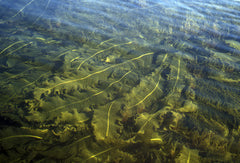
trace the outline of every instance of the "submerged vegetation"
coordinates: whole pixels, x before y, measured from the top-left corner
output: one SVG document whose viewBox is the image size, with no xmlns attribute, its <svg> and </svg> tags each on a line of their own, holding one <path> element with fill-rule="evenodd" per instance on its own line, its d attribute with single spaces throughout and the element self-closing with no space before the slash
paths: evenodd
<svg viewBox="0 0 240 163">
<path fill-rule="evenodd" d="M 213 1 L 209 5 L 205 11 L 206 4 L 200 1 L 191 5 L 183 0 L 172 2 L 173 6 L 163 2 L 158 3 L 146 0 L 122 0 L 113 2 L 106 0 L 97 2 L 77 1 L 72 2 L 48 0 L 31 0 L 17 3 L 10 7 L 11 2 L 0 1 L 1 14 L 0 23 L 1 34 L 0 65 L 0 139 L 1 151 L 0 158 L 2 162 L 183 162 L 240 162 L 240 37 L 239 29 L 240 24 L 233 15 L 224 13 L 218 6 L 224 5 L 235 13 L 240 14 L 238 2 L 234 2 L 235 6 Z M 199 12 L 193 12 L 189 7 L 195 8 Z M 187 7 L 183 9 L 179 3 L 183 4 Z"/>
</svg>

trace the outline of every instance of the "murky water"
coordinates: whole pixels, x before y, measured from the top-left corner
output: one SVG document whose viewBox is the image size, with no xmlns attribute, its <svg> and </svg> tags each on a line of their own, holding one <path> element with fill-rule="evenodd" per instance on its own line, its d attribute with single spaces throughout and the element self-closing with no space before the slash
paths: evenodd
<svg viewBox="0 0 240 163">
<path fill-rule="evenodd" d="M 0 122 L 1 162 L 160 162 L 240 162 L 240 1 L 199 0 L 192 2 L 181 0 L 118 0 L 114 1 L 106 0 L 95 1 L 91 0 L 17 0 L 0 1 Z"/>
</svg>

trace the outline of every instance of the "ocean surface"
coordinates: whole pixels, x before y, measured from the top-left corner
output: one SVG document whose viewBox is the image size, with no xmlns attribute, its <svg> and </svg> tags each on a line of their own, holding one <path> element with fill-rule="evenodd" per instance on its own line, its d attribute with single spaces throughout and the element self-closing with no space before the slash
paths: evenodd
<svg viewBox="0 0 240 163">
<path fill-rule="evenodd" d="M 138 163 L 151 162 L 188 162 L 240 162 L 240 0 L 197 0 L 193 1 L 183 0 L 48 0 L 0 0 L 0 162 L 104 162 Z"/>
</svg>

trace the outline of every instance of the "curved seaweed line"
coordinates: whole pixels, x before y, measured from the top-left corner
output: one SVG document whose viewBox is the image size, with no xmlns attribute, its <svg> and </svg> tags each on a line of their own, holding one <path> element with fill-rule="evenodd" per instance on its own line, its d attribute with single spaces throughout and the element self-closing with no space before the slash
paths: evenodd
<svg viewBox="0 0 240 163">
<path fill-rule="evenodd" d="M 159 85 L 159 83 L 161 79 L 161 75 L 159 75 L 159 77 L 158 81 L 153 90 L 149 93 L 141 100 L 137 103 L 132 106 L 131 106 L 127 109 L 131 109 L 136 106 L 144 102 L 147 98 L 153 94 L 158 87 Z M 166 53 L 163 59 L 160 69 L 161 71 L 162 66 L 166 59 L 168 54 Z"/>
<path fill-rule="evenodd" d="M 131 108 L 136 106 L 143 102 L 144 102 L 144 100 L 148 97 L 153 94 L 153 93 L 158 87 L 159 83 L 161 79 L 161 75 L 160 74 L 158 82 L 153 90 L 148 94 L 144 97 L 145 98 L 133 106 Z M 137 133 L 140 133 L 147 124 L 147 123 L 151 121 L 152 119 L 158 112 L 156 113 L 151 116 L 146 121 L 141 127 Z M 166 59 L 168 54 L 166 53 L 163 59 L 160 70 L 161 70 L 162 66 Z"/>
<path fill-rule="evenodd" d="M 190 163 L 191 157 L 191 152 L 189 150 L 188 158 L 187 159 L 187 163 Z"/>
<path fill-rule="evenodd" d="M 209 78 L 222 82 L 232 83 L 236 83 L 240 82 L 240 79 L 236 79 L 226 78 L 222 78 L 211 76 L 209 76 Z"/>
<path fill-rule="evenodd" d="M 5 78 L 5 81 L 7 81 L 11 79 L 15 79 L 15 78 L 19 77 L 26 72 L 36 68 L 39 68 L 37 67 L 31 67 L 17 74 L 10 76 L 9 74 L 9 77 Z"/>
<path fill-rule="evenodd" d="M 73 50 L 68 50 L 59 54 L 59 55 L 55 57 L 56 58 L 54 59 L 59 58 L 64 55 L 71 52 L 77 50 L 75 49 L 71 49 Z"/>
<path fill-rule="evenodd" d="M 160 75 L 159 78 L 159 79 L 153 90 L 144 97 L 144 98 L 134 105 L 128 108 L 129 109 L 130 109 L 142 103 L 150 96 L 154 93 L 157 88 L 158 88 L 161 77 Z"/>
<path fill-rule="evenodd" d="M 15 17 L 21 12 L 35 0 L 32 0 L 29 2 L 23 7 L 13 16 L 11 17 L 14 18 Z"/>
<path fill-rule="evenodd" d="M 177 76 L 174 87 L 173 86 L 173 91 L 176 87 L 177 83 L 179 79 L 180 71 L 180 67 L 181 61 L 179 57 L 178 62 L 178 69 Z"/>
<path fill-rule="evenodd" d="M 163 109 L 158 111 L 150 116 L 141 127 L 137 133 L 137 134 L 141 133 L 141 132 L 143 129 L 154 117 L 162 112 L 163 112 L 167 109 L 169 109 L 171 108 L 167 106 L 163 108 Z M 133 138 L 134 138 L 137 136 L 135 135 Z"/>
<path fill-rule="evenodd" d="M 27 137 L 34 138 L 42 140 L 43 138 L 38 136 L 32 135 L 13 135 L 15 136 L 11 136 L 0 139 L 0 141 L 1 141 L 14 138 L 26 138 Z"/>
<path fill-rule="evenodd" d="M 104 44 L 105 43 L 110 41 L 114 39 L 115 38 L 112 38 L 108 39 L 99 43 L 100 44 L 96 46 L 98 47 Z"/>
<path fill-rule="evenodd" d="M 116 147 L 111 147 L 103 151 L 93 155 L 83 161 L 86 161 L 100 155 L 109 151 L 115 148 Z"/>
<path fill-rule="evenodd" d="M 49 5 L 51 0 L 48 0 L 47 4 L 44 10 L 41 15 L 38 16 L 34 22 L 33 25 L 37 22 L 40 18 L 41 17 L 43 16 Z"/>
<path fill-rule="evenodd" d="M 33 84 L 37 81 L 43 76 L 46 74 L 50 73 L 51 72 L 47 72 L 42 74 L 41 74 L 38 79 L 37 79 L 26 85 L 21 88 L 29 87 L 28 86 Z M 22 74 L 27 71 L 32 70 L 30 69 L 40 68 L 38 67 L 32 67 L 20 73 L 10 77 L 8 79 L 14 78 Z M 70 50 L 68 50 L 60 54 L 56 57 L 54 58 L 57 58 L 70 52 L 76 50 L 74 49 Z M 39 67 L 43 67 L 45 66 L 41 66 Z"/>
<path fill-rule="evenodd" d="M 131 44 L 133 42 L 131 41 L 129 42 L 120 44 L 116 44 L 106 49 L 101 50 L 95 53 L 81 62 L 79 66 L 78 65 L 77 70 L 79 70 L 84 63 L 88 60 L 97 55 L 103 52 L 111 49 L 115 47 L 117 47 L 123 45 Z"/>
<path fill-rule="evenodd" d="M 83 137 L 71 144 L 71 146 L 76 144 L 88 138 L 92 137 L 92 135 L 88 135 L 84 137 Z"/>
<path fill-rule="evenodd" d="M 40 77 L 32 82 L 29 83 L 21 87 L 21 89 L 25 89 L 24 88 L 29 86 L 33 84 L 37 81 L 43 76 L 46 74 L 50 73 L 48 72 L 41 74 Z M 14 75 L 6 79 L 11 79 L 16 77 L 22 74 L 27 71 L 32 70 L 30 69 L 40 68 L 38 67 L 34 67 L 30 68 L 16 75 Z M 16 96 L 14 95 L 17 95 L 16 91 L 15 93 L 10 96 L 6 101 L 8 102 Z"/>
<path fill-rule="evenodd" d="M 126 76 L 130 73 L 132 72 L 130 71 L 129 71 L 123 75 L 120 79 L 109 84 L 108 87 L 107 87 L 103 90 L 92 95 L 86 98 L 79 101 L 76 101 L 66 105 L 60 106 L 48 112 L 54 112 L 52 111 L 60 110 L 60 109 L 71 105 L 80 103 L 86 101 L 91 98 L 100 94 L 101 94 L 109 88 L 114 84 L 119 82 Z"/>
<path fill-rule="evenodd" d="M 107 124 L 106 137 L 110 136 L 109 135 L 110 123 L 110 113 L 112 108 L 112 104 L 113 105 L 115 101 L 113 101 L 110 105 L 108 111 L 107 120 Z"/>
<path fill-rule="evenodd" d="M 115 67 L 126 64 L 127 63 L 132 61 L 137 60 L 145 56 L 151 55 L 155 53 L 151 52 L 148 52 L 150 53 L 146 53 L 139 56 L 135 58 L 130 59 L 126 61 L 125 62 L 110 66 L 106 68 L 96 72 L 90 74 L 84 77 L 77 79 L 75 79 L 67 81 L 57 84 L 52 87 L 44 89 L 46 90 L 44 91 L 49 91 L 50 93 L 50 90 L 62 85 L 67 84 L 78 81 L 84 80 L 94 75 L 99 74 L 108 70 Z"/>
<path fill-rule="evenodd" d="M 22 72 L 15 75 L 13 75 L 7 78 L 6 80 L 12 79 L 16 78 L 20 76 L 26 72 L 32 70 L 33 69 L 37 69 L 39 67 L 31 67 L 26 70 L 22 71 Z"/>
<path fill-rule="evenodd" d="M 32 45 L 32 42 L 28 42 L 30 43 L 27 43 L 23 45 L 12 51 L 6 54 L 6 56 L 7 56 L 25 47 L 26 46 L 30 45 L 31 43 Z"/>
<path fill-rule="evenodd" d="M 6 80 L 12 79 L 17 77 L 25 73 L 25 72 L 30 71 L 30 70 L 40 68 L 38 67 L 32 67 L 18 74 L 8 77 Z M 38 79 L 34 80 L 35 81 L 30 82 L 27 84 L 21 87 L 21 89 L 25 89 L 24 88 L 29 86 L 33 84 L 37 81 L 43 76 L 51 72 L 47 72 L 42 74 L 41 74 Z M 13 94 L 10 98 L 9 97 L 7 101 L 10 101 L 14 96 L 15 95 L 17 94 L 15 92 L 14 95 Z M 44 67 L 42 66 L 41 66 L 39 67 Z"/>
<path fill-rule="evenodd" d="M 179 57 L 178 62 L 178 70 L 176 80 L 174 85 L 172 89 L 172 92 L 168 95 L 171 96 L 173 94 L 176 87 L 177 83 L 179 79 L 180 71 L 180 67 L 181 61 Z"/>
<path fill-rule="evenodd" d="M 1 54 L 8 49 L 17 44 L 23 42 L 22 40 L 15 42 L 10 45 L 1 51 L 0 54 Z"/>
<path fill-rule="evenodd" d="M 5 79 L 6 80 L 18 77 L 19 76 L 22 74 L 23 74 L 28 71 L 32 69 L 35 69 L 40 67 L 32 67 L 18 74 L 14 75 L 11 76 Z M 10 45 L 1 51 L 0 54 L 1 54 L 8 49 L 18 43 L 22 42 L 24 41 L 18 41 Z M 6 56 L 14 52 L 15 52 L 20 49 L 30 44 L 32 44 L 32 42 L 25 44 L 22 46 L 8 53 Z M 62 53 L 55 58 L 57 58 L 63 55 L 75 50 L 76 49 L 71 49 L 73 50 L 69 50 Z M 31 83 L 24 86 L 24 87 L 28 87 L 27 86 L 32 84 L 39 79 L 39 78 L 33 82 L 31 82 Z M 42 73 L 41 77 L 43 75 Z M 39 66 L 42 67 L 44 66 Z"/>
<path fill-rule="evenodd" d="M 36 0 L 32 0 L 29 2 L 24 6 L 14 15 L 8 18 L 6 19 L 8 20 L 1 21 L 0 24 L 1 24 L 5 23 L 12 18 L 16 17 L 19 13 L 20 13 L 28 6 L 34 1 Z"/>
<path fill-rule="evenodd" d="M 38 79 L 37 79 L 26 85 L 21 88 L 23 88 L 27 87 L 33 84 L 38 81 L 38 80 L 42 78 L 42 76 L 43 76 L 47 74 L 51 72 L 47 72 L 42 74 L 41 74 Z"/>
<path fill-rule="evenodd" d="M 105 43 L 110 41 L 114 39 L 115 38 L 111 38 L 109 39 L 101 42 L 96 46 L 98 47 L 104 44 Z M 72 63 L 74 61 L 80 58 L 78 57 L 80 56 L 76 57 L 72 59 L 71 60 L 70 62 Z"/>
<path fill-rule="evenodd" d="M 107 89 L 109 88 L 114 84 L 119 82 L 126 76 L 130 73 L 131 73 L 131 70 L 129 71 L 123 75 L 120 79 L 109 84 L 109 86 L 103 90 L 99 92 L 94 94 L 93 96 L 96 96 L 102 93 Z"/>
<path fill-rule="evenodd" d="M 176 80 L 173 87 L 168 96 L 168 97 L 172 95 L 173 94 L 175 89 L 176 89 L 177 83 L 179 79 L 181 68 L 180 69 L 181 63 L 181 56 L 178 60 L 178 67 Z M 166 95 L 165 99 L 167 97 Z"/>
</svg>

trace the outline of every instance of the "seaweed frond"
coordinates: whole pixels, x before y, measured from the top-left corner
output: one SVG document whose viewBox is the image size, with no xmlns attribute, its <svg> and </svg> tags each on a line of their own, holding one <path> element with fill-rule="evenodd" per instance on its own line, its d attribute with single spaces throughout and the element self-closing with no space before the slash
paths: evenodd
<svg viewBox="0 0 240 163">
<path fill-rule="evenodd" d="M 42 137 L 33 135 L 13 135 L 15 136 L 11 136 L 0 139 L 0 141 L 2 141 L 14 138 L 33 138 L 41 140 L 44 139 Z"/>
<path fill-rule="evenodd" d="M 132 42 L 131 41 L 129 42 L 120 44 L 116 44 L 106 49 L 101 50 L 95 53 L 81 62 L 79 66 L 78 65 L 77 70 L 79 70 L 84 63 L 88 60 L 99 54 L 103 52 L 111 49 L 115 47 L 121 46 L 122 45 L 131 44 Z"/>
<path fill-rule="evenodd" d="M 13 16 L 11 17 L 14 18 L 15 17 L 20 13 L 28 6 L 35 0 L 32 0 L 29 2 L 23 7 Z"/>
<path fill-rule="evenodd" d="M 32 44 L 32 42 L 28 42 L 30 43 L 27 43 L 23 45 L 12 51 L 6 54 L 6 56 L 7 56 L 25 47 L 31 44 Z"/>
<path fill-rule="evenodd" d="M 103 151 L 93 155 L 86 159 L 85 161 L 89 160 L 103 154 L 115 148 L 113 147 L 111 147 Z"/>
<path fill-rule="evenodd" d="M 107 124 L 106 136 L 107 138 L 109 134 L 110 122 L 110 114 L 112 107 L 112 106 L 114 103 L 113 101 L 109 107 L 108 111 Z"/>
<path fill-rule="evenodd" d="M 0 54 L 1 54 L 6 51 L 6 50 L 19 43 L 24 42 L 22 41 L 18 41 L 10 45 L 1 51 Z"/>
</svg>

